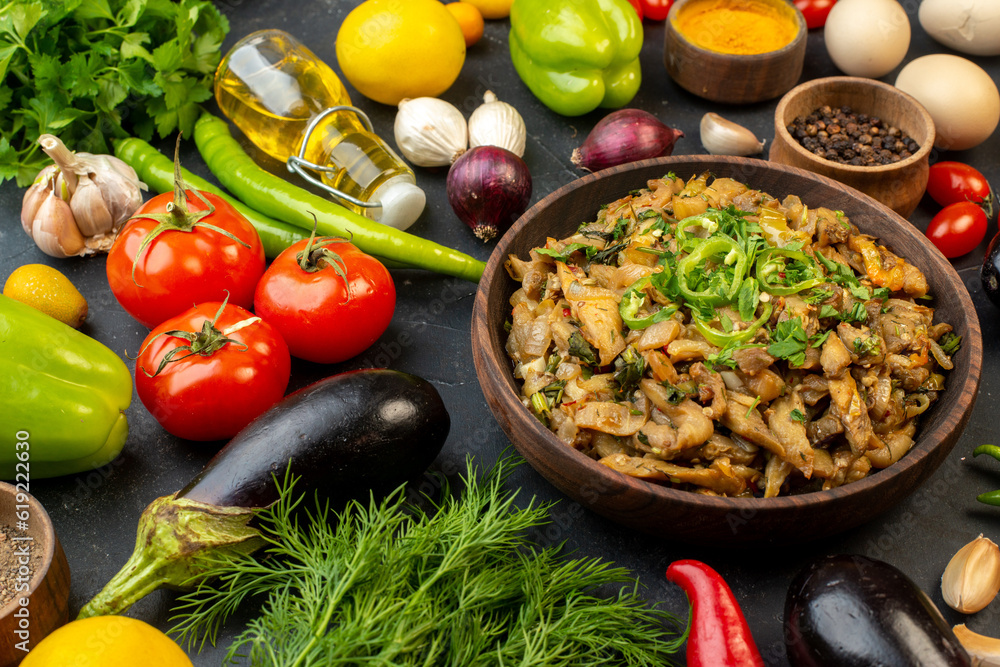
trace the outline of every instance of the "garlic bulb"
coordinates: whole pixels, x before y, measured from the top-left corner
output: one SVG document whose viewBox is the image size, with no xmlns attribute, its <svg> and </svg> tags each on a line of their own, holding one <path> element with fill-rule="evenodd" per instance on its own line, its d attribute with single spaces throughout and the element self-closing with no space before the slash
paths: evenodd
<svg viewBox="0 0 1000 667">
<path fill-rule="evenodd" d="M 441 99 L 428 97 L 404 99 L 399 103 L 394 125 L 395 142 L 403 156 L 415 165 L 424 167 L 445 166 L 452 164 L 466 149 L 468 144 L 468 129 L 464 116 L 455 106 Z"/>
<path fill-rule="evenodd" d="M 946 603 L 955 610 L 966 614 L 978 612 L 987 606 L 1000 591 L 1000 549 L 994 542 L 980 534 L 977 538 L 960 549 L 952 558 L 947 565 L 941 580 L 942 595 Z"/>
<path fill-rule="evenodd" d="M 709 112 L 702 117 L 700 128 L 701 140 L 704 147 L 710 154 L 717 155 L 748 156 L 762 153 L 765 142 L 760 140 L 748 129 L 724 118 L 713 112 Z"/>
<path fill-rule="evenodd" d="M 110 249 L 117 232 L 142 203 L 142 192 L 145 188 L 132 168 L 114 156 L 72 152 L 55 136 L 46 134 L 39 137 L 39 143 L 56 164 L 43 169 L 23 196 L 21 216 L 22 226 L 43 252 L 55 257 L 65 257 L 89 254 Z"/>
<path fill-rule="evenodd" d="M 486 91 L 483 103 L 471 115 L 468 123 L 470 148 L 488 144 L 504 148 L 523 158 L 526 140 L 526 128 L 522 117 L 516 109 L 509 104 L 500 101 L 492 91 Z"/>
</svg>

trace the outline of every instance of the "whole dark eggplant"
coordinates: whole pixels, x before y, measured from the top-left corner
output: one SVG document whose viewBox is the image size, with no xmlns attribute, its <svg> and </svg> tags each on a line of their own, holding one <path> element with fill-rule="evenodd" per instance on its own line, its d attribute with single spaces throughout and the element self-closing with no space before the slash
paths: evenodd
<svg viewBox="0 0 1000 667">
<path fill-rule="evenodd" d="M 449 432 L 450 418 L 439 395 L 431 384 L 416 376 L 389 370 L 363 370 L 334 375 L 289 395 L 237 434 L 177 496 L 217 506 L 264 507 L 279 499 L 274 477 L 282 478 L 291 460 L 291 472 L 309 488 L 316 488 L 331 495 L 357 497 L 374 490 L 388 490 L 422 472 L 437 456 Z"/>
<path fill-rule="evenodd" d="M 987 296 L 997 307 L 1000 307 L 1000 232 L 993 237 L 988 246 L 984 257 L 980 275 L 982 285 Z"/>
<path fill-rule="evenodd" d="M 450 430 L 450 418 L 435 387 L 421 378 L 392 370 L 361 370 L 330 376 L 289 395 L 241 430 L 180 492 L 154 500 L 140 516 L 135 551 L 120 572 L 81 610 L 79 617 L 122 613 L 143 596 L 159 587 L 188 588 L 210 576 L 220 560 L 251 553 L 265 544 L 258 530 L 250 524 L 256 509 L 269 506 L 279 499 L 278 483 L 285 479 L 286 471 L 299 478 L 295 493 L 318 491 L 333 498 L 364 497 L 371 491 L 388 491 L 422 473 L 440 451 Z"/>
<path fill-rule="evenodd" d="M 884 562 L 857 555 L 835 555 L 814 560 L 796 575 L 787 592 L 784 613 L 785 644 L 789 661 L 793 667 L 970 667 L 972 661 L 930 598 L 908 577 L 898 569 Z"/>
</svg>

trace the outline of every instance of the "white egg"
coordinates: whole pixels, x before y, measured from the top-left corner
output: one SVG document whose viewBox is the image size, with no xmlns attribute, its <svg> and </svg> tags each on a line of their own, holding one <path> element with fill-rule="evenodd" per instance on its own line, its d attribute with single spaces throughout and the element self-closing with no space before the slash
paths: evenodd
<svg viewBox="0 0 1000 667">
<path fill-rule="evenodd" d="M 920 6 L 918 16 L 921 26 L 933 39 L 955 50 L 972 55 L 1000 55 L 1000 0 L 924 0 Z"/>
<path fill-rule="evenodd" d="M 933 119 L 937 136 L 934 145 L 942 150 L 964 150 L 980 144 L 992 134 L 1000 121 L 1000 92 L 988 73 L 976 64 L 964 58 L 948 54 L 934 54 L 918 58 L 907 64 L 900 72 L 895 83 L 896 87 L 914 97 L 925 107 Z"/>
<path fill-rule="evenodd" d="M 824 28 L 824 37 L 827 50 L 835 65 L 847 75 L 875 78 L 885 75 L 901 63 L 907 52 L 911 36 L 909 20 L 903 7 L 895 0 L 839 0 L 831 9 Z"/>
</svg>

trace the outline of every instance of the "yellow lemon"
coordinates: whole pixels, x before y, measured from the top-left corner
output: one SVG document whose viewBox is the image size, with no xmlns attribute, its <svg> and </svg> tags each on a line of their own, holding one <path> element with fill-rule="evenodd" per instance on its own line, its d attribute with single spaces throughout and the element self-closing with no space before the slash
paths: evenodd
<svg viewBox="0 0 1000 667">
<path fill-rule="evenodd" d="M 86 300 L 65 275 L 50 266 L 39 264 L 27 264 L 16 269 L 8 278 L 3 289 L 3 295 L 33 307 L 75 328 L 79 327 L 87 317 L 88 307 Z"/>
<path fill-rule="evenodd" d="M 509 16 L 511 7 L 513 0 L 463 0 L 479 9 L 483 17 L 487 19 L 501 19 Z"/>
<path fill-rule="evenodd" d="M 192 663 L 181 648 L 165 634 L 143 621 L 123 616 L 98 616 L 70 622 L 49 635 L 30 651 L 21 663 L 21 667 L 133 667 L 137 665 L 144 667 L 192 667 Z"/>
<path fill-rule="evenodd" d="M 466 47 L 462 30 L 457 20 L 439 0 L 367 0 L 349 13 L 341 25 L 336 40 L 337 59 L 344 76 L 362 95 L 384 104 L 395 105 L 405 98 L 436 97 L 449 88 L 459 75 L 465 59 Z"/>
</svg>

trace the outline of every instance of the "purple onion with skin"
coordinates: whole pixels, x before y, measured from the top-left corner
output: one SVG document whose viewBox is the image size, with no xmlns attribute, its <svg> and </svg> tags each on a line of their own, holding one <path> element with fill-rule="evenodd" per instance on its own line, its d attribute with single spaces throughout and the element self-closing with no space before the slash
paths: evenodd
<svg viewBox="0 0 1000 667">
<path fill-rule="evenodd" d="M 671 128 L 649 113 L 638 109 L 621 109 L 610 114 L 597 123 L 582 145 L 573 151 L 571 161 L 578 167 L 590 172 L 644 159 L 671 155 L 677 139 L 684 136 L 682 131 Z"/>
<path fill-rule="evenodd" d="M 524 161 L 511 151 L 495 146 L 484 145 L 472 148 L 460 156 L 451 166 L 448 174 L 446 187 L 448 199 L 457 216 L 471 228 L 479 240 L 488 241 L 507 230 L 518 217 L 526 210 L 532 194 L 532 182 L 530 173 Z"/>
</svg>

